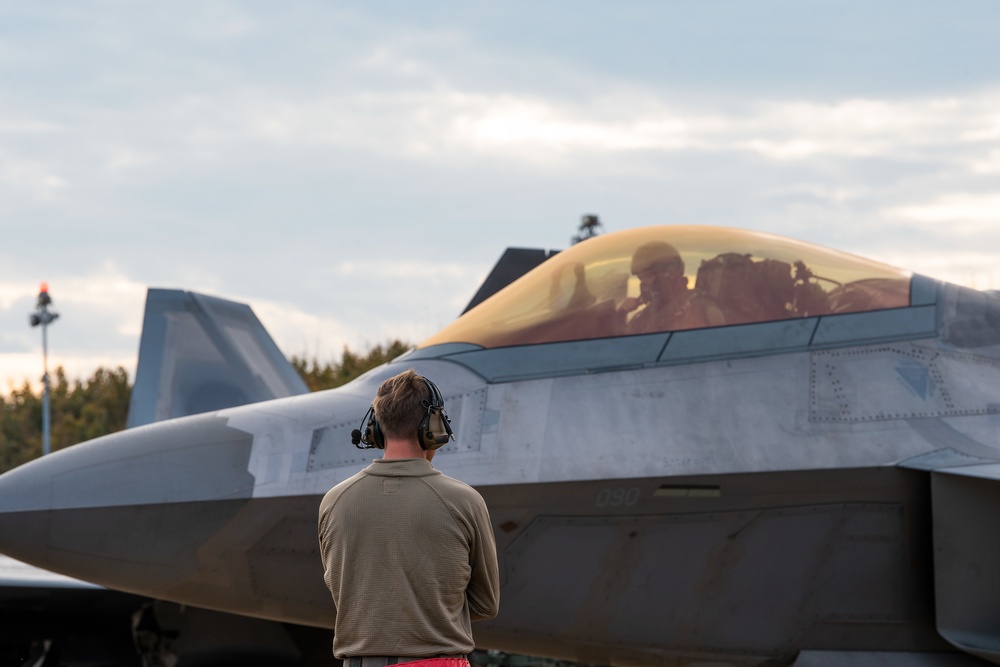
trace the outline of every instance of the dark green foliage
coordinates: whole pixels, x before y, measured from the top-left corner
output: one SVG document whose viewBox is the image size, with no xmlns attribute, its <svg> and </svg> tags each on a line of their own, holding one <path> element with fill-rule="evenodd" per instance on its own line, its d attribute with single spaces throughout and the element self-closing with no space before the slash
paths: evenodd
<svg viewBox="0 0 1000 667">
<path fill-rule="evenodd" d="M 310 360 L 296 356 L 291 357 L 291 363 L 303 378 L 311 391 L 327 389 L 343 385 L 367 371 L 391 360 L 409 350 L 413 346 L 398 340 L 393 340 L 385 345 L 377 345 L 363 355 L 356 354 L 344 347 L 341 363 L 320 365 L 315 357 Z"/>
<path fill-rule="evenodd" d="M 88 380 L 69 382 L 62 367 L 56 369 L 51 382 L 51 445 L 53 451 L 125 428 L 131 388 L 127 372 L 120 366 L 113 370 L 99 368 Z M 42 454 L 42 393 L 35 394 L 26 382 L 20 389 L 14 389 L 8 398 L 0 396 L 0 473 Z"/>
<path fill-rule="evenodd" d="M 41 425 L 42 403 L 41 398 L 34 395 L 26 382 L 22 388 L 13 390 L 8 397 L 0 396 L 0 472 L 8 470 L 41 454 Z"/>
</svg>

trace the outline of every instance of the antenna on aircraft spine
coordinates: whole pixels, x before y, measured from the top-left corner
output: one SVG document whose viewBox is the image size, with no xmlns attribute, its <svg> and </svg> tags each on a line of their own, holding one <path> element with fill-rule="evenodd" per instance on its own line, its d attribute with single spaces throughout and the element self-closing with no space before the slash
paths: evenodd
<svg viewBox="0 0 1000 667">
<path fill-rule="evenodd" d="M 47 366 L 47 326 L 60 316 L 57 312 L 49 310 L 52 300 L 48 292 L 48 283 L 42 282 L 36 303 L 36 310 L 28 316 L 31 327 L 42 326 L 43 363 L 43 456 L 50 453 L 51 428 L 50 423 L 50 379 Z"/>
</svg>

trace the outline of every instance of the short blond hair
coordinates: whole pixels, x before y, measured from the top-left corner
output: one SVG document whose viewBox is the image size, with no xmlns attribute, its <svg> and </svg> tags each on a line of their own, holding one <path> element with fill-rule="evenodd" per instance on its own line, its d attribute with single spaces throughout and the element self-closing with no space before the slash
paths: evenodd
<svg viewBox="0 0 1000 667">
<path fill-rule="evenodd" d="M 384 381 L 377 390 L 373 405 L 374 415 L 382 432 L 386 438 L 400 439 L 419 442 L 418 433 L 420 424 L 427 412 L 425 402 L 432 398 L 425 380 L 411 368 Z"/>
</svg>

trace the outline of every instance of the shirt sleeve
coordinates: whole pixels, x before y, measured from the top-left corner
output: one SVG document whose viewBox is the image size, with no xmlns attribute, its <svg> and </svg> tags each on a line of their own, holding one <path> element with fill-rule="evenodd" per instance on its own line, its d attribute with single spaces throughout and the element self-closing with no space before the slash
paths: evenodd
<svg viewBox="0 0 1000 667">
<path fill-rule="evenodd" d="M 475 510 L 474 525 L 474 538 L 470 553 L 471 577 L 466 591 L 471 621 L 486 620 L 495 617 L 499 610 L 499 574 L 494 532 L 485 503 L 480 496 Z"/>
</svg>

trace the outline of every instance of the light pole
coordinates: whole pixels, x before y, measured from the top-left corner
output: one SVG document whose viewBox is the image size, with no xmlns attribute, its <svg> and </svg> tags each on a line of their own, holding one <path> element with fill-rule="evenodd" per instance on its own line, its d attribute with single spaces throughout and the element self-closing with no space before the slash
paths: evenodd
<svg viewBox="0 0 1000 667">
<path fill-rule="evenodd" d="M 28 317 L 32 327 L 42 325 L 43 361 L 44 374 L 42 379 L 44 388 L 43 399 L 43 455 L 50 453 L 50 380 L 47 367 L 47 326 L 59 317 L 58 313 L 49 310 L 52 300 L 48 293 L 47 283 L 43 282 L 40 287 L 40 291 L 37 298 L 36 310 Z"/>
</svg>

